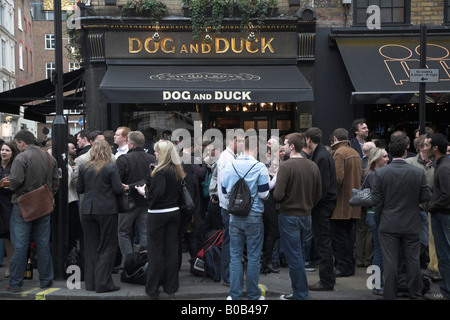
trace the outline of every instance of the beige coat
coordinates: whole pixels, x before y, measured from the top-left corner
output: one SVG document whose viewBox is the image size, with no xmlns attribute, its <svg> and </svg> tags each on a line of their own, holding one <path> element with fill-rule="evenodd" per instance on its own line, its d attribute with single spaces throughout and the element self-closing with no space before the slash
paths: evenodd
<svg viewBox="0 0 450 320">
<path fill-rule="evenodd" d="M 354 218 L 357 219 L 361 218 L 361 207 L 350 207 L 349 202 L 353 188 L 359 188 L 361 184 L 362 165 L 362 161 L 357 151 L 351 147 L 349 141 L 345 140 L 336 143 L 332 145 L 333 153 L 333 159 L 335 160 L 337 188 L 337 200 L 336 207 L 332 216 L 332 219 L 350 219 Z"/>
</svg>

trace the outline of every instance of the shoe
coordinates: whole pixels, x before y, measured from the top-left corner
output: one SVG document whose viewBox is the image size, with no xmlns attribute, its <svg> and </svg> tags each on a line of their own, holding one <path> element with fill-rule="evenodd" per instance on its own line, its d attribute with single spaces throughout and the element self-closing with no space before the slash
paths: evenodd
<svg viewBox="0 0 450 320">
<path fill-rule="evenodd" d="M 353 276 L 354 274 L 354 272 L 348 273 L 344 273 L 336 269 L 335 273 L 336 277 L 346 277 Z"/>
<path fill-rule="evenodd" d="M 285 294 L 280 296 L 280 300 L 297 300 L 295 299 L 294 299 L 293 294 Z"/>
<path fill-rule="evenodd" d="M 310 285 L 308 286 L 309 290 L 314 291 L 332 291 L 334 290 L 334 286 L 324 286 L 320 281 L 313 285 Z"/>
<path fill-rule="evenodd" d="M 281 267 L 286 268 L 288 267 L 288 263 L 284 253 L 280 254 L 280 263 Z"/>
<path fill-rule="evenodd" d="M 21 287 L 17 288 L 12 287 L 8 284 L 6 287 L 6 290 L 12 293 L 17 293 L 22 291 L 22 288 Z"/>
<path fill-rule="evenodd" d="M 113 267 L 112 269 L 112 273 L 115 274 L 116 274 L 120 273 L 123 269 L 123 267 Z"/>
<path fill-rule="evenodd" d="M 314 272 L 315 270 L 315 268 L 305 267 L 305 271 L 308 272 Z"/>
<path fill-rule="evenodd" d="M 232 297 L 230 296 L 228 296 L 226 300 L 232 300 Z"/>
<path fill-rule="evenodd" d="M 274 268 L 272 264 L 263 264 L 261 267 L 261 273 L 263 274 L 274 273 L 278 273 L 280 272 L 279 269 Z"/>
<path fill-rule="evenodd" d="M 444 296 L 440 293 L 426 293 L 424 296 L 425 299 L 430 300 L 448 300 L 450 299 Z"/>
<path fill-rule="evenodd" d="M 265 300 L 267 299 L 263 296 L 261 296 L 257 299 L 260 300 Z"/>
<path fill-rule="evenodd" d="M 373 289 L 372 292 L 375 296 L 376 295 L 383 296 L 383 289 Z"/>
<path fill-rule="evenodd" d="M 428 277 L 433 281 L 438 281 L 442 280 L 442 278 L 439 272 L 434 271 L 429 269 L 426 269 L 423 273 L 424 276 Z"/>
<path fill-rule="evenodd" d="M 5 278 L 9 278 L 10 276 L 10 272 L 8 267 L 5 271 L 4 279 Z"/>
<path fill-rule="evenodd" d="M 227 287 L 230 287 L 230 283 L 224 282 L 226 281 L 221 280 L 220 284 Z"/>
</svg>

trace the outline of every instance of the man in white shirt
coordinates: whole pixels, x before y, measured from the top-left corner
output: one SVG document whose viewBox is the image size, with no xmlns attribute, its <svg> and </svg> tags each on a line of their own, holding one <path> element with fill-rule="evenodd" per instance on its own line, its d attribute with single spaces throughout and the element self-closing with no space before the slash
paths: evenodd
<svg viewBox="0 0 450 320">
<path fill-rule="evenodd" d="M 114 136 L 114 142 L 118 147 L 115 156 L 116 159 L 120 156 L 127 153 L 128 151 L 128 133 L 131 131 L 130 128 L 122 126 L 122 127 L 117 128 L 117 129 Z"/>
</svg>

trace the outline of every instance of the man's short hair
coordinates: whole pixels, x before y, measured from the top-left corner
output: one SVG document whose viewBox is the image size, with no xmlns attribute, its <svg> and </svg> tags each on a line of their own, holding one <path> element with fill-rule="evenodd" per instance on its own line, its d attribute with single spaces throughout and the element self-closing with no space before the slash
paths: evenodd
<svg viewBox="0 0 450 320">
<path fill-rule="evenodd" d="M 250 151 L 250 150 L 254 150 L 258 148 L 258 139 L 257 135 L 251 135 L 249 136 L 245 136 L 244 145 L 245 150 Z"/>
<path fill-rule="evenodd" d="M 355 132 L 359 130 L 359 125 L 361 125 L 365 123 L 366 123 L 366 119 L 362 118 L 358 119 L 357 119 L 352 122 L 351 129 L 352 134 L 354 134 L 356 136 Z"/>
<path fill-rule="evenodd" d="M 139 131 L 130 131 L 128 134 L 128 142 L 131 143 L 132 143 L 137 147 L 143 148 L 145 143 L 145 137 L 143 133 Z"/>
<path fill-rule="evenodd" d="M 89 138 L 90 130 L 84 129 L 79 132 L 78 133 L 79 137 L 83 139 L 84 138 L 88 139 L 89 141 Z"/>
<path fill-rule="evenodd" d="M 445 155 L 447 151 L 448 141 L 444 134 L 438 133 L 436 133 L 438 134 L 434 134 L 428 135 L 428 138 L 430 138 L 430 143 L 432 147 L 437 146 L 440 153 Z"/>
<path fill-rule="evenodd" d="M 332 135 L 339 141 L 344 141 L 349 139 L 349 132 L 344 128 L 339 128 L 335 129 Z"/>
<path fill-rule="evenodd" d="M 119 127 L 118 126 L 117 130 L 122 130 L 121 134 L 124 138 L 128 136 L 128 133 L 132 130 L 128 127 L 123 126 Z"/>
<path fill-rule="evenodd" d="M 407 138 L 406 134 L 404 135 L 398 135 L 391 137 L 391 140 L 389 144 L 389 150 L 393 158 L 399 158 L 403 156 L 405 151 L 406 151 L 408 144 Z"/>
<path fill-rule="evenodd" d="M 287 140 L 288 145 L 294 145 L 295 152 L 300 153 L 302 150 L 305 144 L 305 139 L 303 134 L 294 132 L 296 133 L 291 133 L 287 135 L 285 139 Z"/>
<path fill-rule="evenodd" d="M 95 131 L 91 131 L 88 136 L 88 141 L 95 141 L 95 140 L 99 135 L 103 135 L 103 131 L 97 130 L 93 130 Z"/>
<path fill-rule="evenodd" d="M 319 128 L 315 127 L 310 127 L 312 128 L 307 129 L 305 133 L 305 137 L 308 138 L 310 138 L 313 143 L 318 144 L 322 142 L 322 132 Z"/>
<path fill-rule="evenodd" d="M 15 137 L 14 135 L 14 140 L 16 140 L 18 142 L 23 142 L 27 145 L 33 145 L 37 144 L 36 138 L 33 134 L 33 133 L 26 129 L 23 129 L 16 133 Z"/>
</svg>

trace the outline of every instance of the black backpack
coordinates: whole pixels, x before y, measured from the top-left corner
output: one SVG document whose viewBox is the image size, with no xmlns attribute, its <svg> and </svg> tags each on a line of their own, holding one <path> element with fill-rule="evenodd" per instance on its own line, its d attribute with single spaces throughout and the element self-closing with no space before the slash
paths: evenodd
<svg viewBox="0 0 450 320">
<path fill-rule="evenodd" d="M 235 185 L 232 188 L 230 194 L 228 208 L 228 213 L 238 216 L 247 216 L 252 208 L 253 203 L 251 193 L 249 188 L 247 184 L 244 180 L 246 176 L 253 168 L 257 163 L 255 163 L 247 172 L 242 178 L 235 168 L 233 164 L 232 165 L 235 171 L 239 178 Z"/>
</svg>

